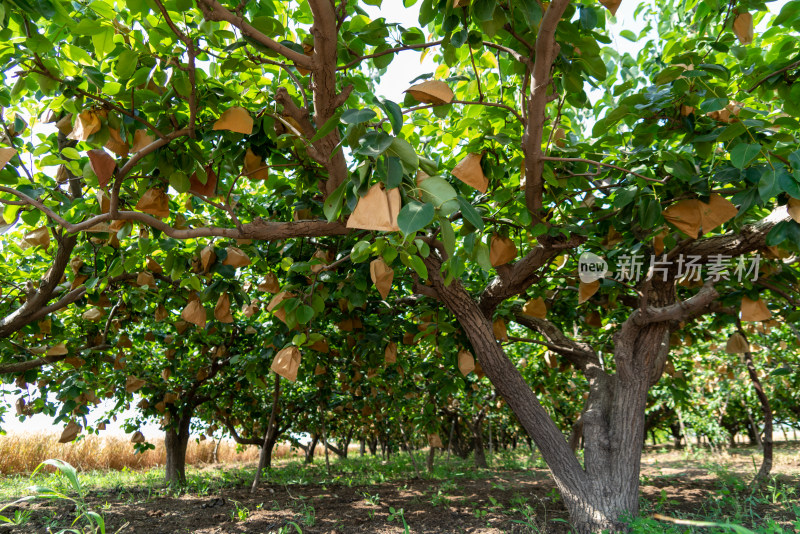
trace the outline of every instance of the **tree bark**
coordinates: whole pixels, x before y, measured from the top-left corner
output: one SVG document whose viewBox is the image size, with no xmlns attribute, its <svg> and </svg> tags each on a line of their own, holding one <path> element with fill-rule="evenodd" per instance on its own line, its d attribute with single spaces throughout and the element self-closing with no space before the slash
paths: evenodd
<svg viewBox="0 0 800 534">
<path fill-rule="evenodd" d="M 274 381 L 273 398 L 273 403 L 270 418 L 265 435 L 264 441 L 260 451 L 259 462 L 250 491 L 251 493 L 255 492 L 259 484 L 262 471 L 266 468 L 271 467 L 271 461 L 272 451 L 279 435 L 278 428 L 279 405 L 280 389 L 280 376 L 276 372 Z"/>
<path fill-rule="evenodd" d="M 488 467 L 486 459 L 485 450 L 483 440 L 483 430 L 482 428 L 485 411 L 482 410 L 472 421 L 471 429 L 473 434 L 473 446 L 475 467 L 484 469 Z"/>
<path fill-rule="evenodd" d="M 744 359 L 750 379 L 760 403 L 764 418 L 764 437 L 760 441 L 763 451 L 763 455 L 762 462 L 753 482 L 757 484 L 766 480 L 770 474 L 773 461 L 773 415 L 770 404 L 765 392 L 756 372 L 751 351 L 744 352 Z M 737 325 L 740 333 L 745 339 L 749 347 L 749 341 L 742 327 L 741 322 L 737 320 Z M 756 437 L 760 437 L 754 423 L 753 425 Z"/>
<path fill-rule="evenodd" d="M 304 463 L 307 464 L 312 464 L 315 450 L 318 442 L 318 436 L 316 433 L 312 433 L 311 436 L 312 439 L 307 448 L 305 452 L 305 456 Z"/>
<path fill-rule="evenodd" d="M 185 468 L 186 460 L 186 452 L 190 435 L 189 430 L 192 413 L 185 414 L 178 420 L 177 425 L 166 430 L 165 437 L 166 460 L 165 469 L 165 482 L 171 489 L 176 489 L 184 486 L 186 482 Z"/>
</svg>

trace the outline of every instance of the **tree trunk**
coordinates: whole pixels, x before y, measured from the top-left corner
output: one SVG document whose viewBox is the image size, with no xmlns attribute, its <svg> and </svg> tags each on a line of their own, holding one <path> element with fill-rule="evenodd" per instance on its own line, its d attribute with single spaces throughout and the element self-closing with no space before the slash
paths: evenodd
<svg viewBox="0 0 800 534">
<path fill-rule="evenodd" d="M 429 474 L 433 473 L 435 454 L 435 448 L 433 447 L 429 447 L 429 450 L 427 460 L 427 469 Z"/>
<path fill-rule="evenodd" d="M 378 447 L 378 440 L 373 435 L 368 441 L 368 445 L 370 452 L 371 456 L 375 456 L 377 455 Z"/>
<path fill-rule="evenodd" d="M 482 425 L 485 414 L 482 410 L 473 420 L 472 425 L 473 439 L 474 461 L 476 468 L 488 468 L 483 441 Z"/>
<path fill-rule="evenodd" d="M 690 454 L 692 451 L 692 446 L 686 431 L 682 416 L 680 410 L 676 405 L 676 412 L 679 423 L 680 432 L 686 444 L 687 449 Z"/>
<path fill-rule="evenodd" d="M 570 515 L 573 531 L 578 534 L 625 530 L 620 518 L 626 515 L 637 516 L 639 508 L 639 477 L 641 456 L 644 440 L 645 409 L 648 389 L 661 376 L 669 351 L 669 324 L 665 321 L 627 321 L 614 337 L 616 373 L 612 375 L 604 371 L 596 354 L 583 351 L 581 357 L 575 357 L 590 385 L 590 392 L 583 415 L 584 467 L 579 463 L 564 437 L 514 364 L 494 338 L 491 321 L 457 280 L 446 286 L 440 276 L 432 276 L 433 285 L 440 299 L 455 316 L 466 334 L 485 373 L 536 444 L 549 468 Z M 649 306 L 667 306 L 675 303 L 674 283 L 664 283 L 648 290 Z M 438 263 L 429 259 L 429 272 L 438 272 Z"/>
<path fill-rule="evenodd" d="M 305 458 L 304 463 L 307 464 L 312 464 L 315 450 L 318 440 L 318 436 L 316 433 L 312 433 L 311 436 L 312 439 L 308 446 L 305 454 Z"/>
<path fill-rule="evenodd" d="M 366 455 L 366 442 L 364 438 L 363 437 L 358 441 L 360 442 L 359 447 L 360 458 Z"/>
<path fill-rule="evenodd" d="M 258 467 L 256 471 L 250 492 L 255 493 L 260 481 L 261 474 L 264 469 L 271 467 L 271 463 L 272 451 L 277 440 L 278 436 L 278 420 L 279 408 L 280 386 L 280 376 L 276 372 L 274 381 L 273 400 L 271 412 L 269 421 L 265 435 L 264 442 L 261 448 Z"/>
<path fill-rule="evenodd" d="M 165 435 L 166 462 L 165 469 L 165 481 L 168 486 L 173 489 L 183 487 L 186 482 L 185 468 L 186 460 L 186 452 L 190 435 L 189 430 L 192 415 L 191 412 L 185 414 L 177 420 L 177 425 L 166 430 Z"/>
<path fill-rule="evenodd" d="M 759 483 L 767 479 L 770 473 L 773 461 L 773 415 L 769 401 L 765 393 L 762 385 L 757 375 L 753 360 L 752 353 L 749 351 L 744 353 L 744 358 L 748 373 L 762 408 L 764 419 L 764 436 L 761 442 L 763 453 L 763 459 L 759 470 L 754 480 L 754 483 Z M 738 323 L 739 333 L 748 341 L 740 320 Z M 758 436 L 757 430 L 755 435 Z"/>
</svg>

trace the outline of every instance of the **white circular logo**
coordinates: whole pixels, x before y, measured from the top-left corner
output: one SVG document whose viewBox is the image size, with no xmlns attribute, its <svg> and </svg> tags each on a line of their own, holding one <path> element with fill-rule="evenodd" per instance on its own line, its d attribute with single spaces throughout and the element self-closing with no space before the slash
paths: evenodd
<svg viewBox="0 0 800 534">
<path fill-rule="evenodd" d="M 585 283 L 590 283 L 605 277 L 608 273 L 608 264 L 604 259 L 593 253 L 589 252 L 584 252 L 579 258 L 578 267 L 580 280 Z"/>
</svg>

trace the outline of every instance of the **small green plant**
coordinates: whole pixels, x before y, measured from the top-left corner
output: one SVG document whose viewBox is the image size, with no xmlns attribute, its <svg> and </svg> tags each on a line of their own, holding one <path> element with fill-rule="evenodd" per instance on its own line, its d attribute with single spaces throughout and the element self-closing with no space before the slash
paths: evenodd
<svg viewBox="0 0 800 534">
<path fill-rule="evenodd" d="M 310 527 L 314 526 L 316 522 L 316 518 L 315 511 L 314 507 L 306 504 L 302 503 L 301 507 L 302 523 Z"/>
<path fill-rule="evenodd" d="M 404 530 L 404 534 L 410 534 L 411 531 L 404 517 L 404 509 L 402 508 L 398 510 L 390 506 L 389 511 L 388 522 L 398 521 L 402 522 Z"/>
<path fill-rule="evenodd" d="M 5 523 L 16 526 L 20 526 L 30 522 L 31 512 L 27 510 L 15 510 L 13 517 L 7 517 L 0 514 L 0 522 Z M 1 511 L 7 507 L 4 507 Z"/>
<path fill-rule="evenodd" d="M 276 532 L 278 534 L 302 534 L 302 530 L 300 526 L 296 523 L 290 521 L 285 525 L 279 528 Z M 294 527 L 293 531 L 290 527 Z"/>
<path fill-rule="evenodd" d="M 60 491 L 49 487 L 36 485 L 28 488 L 36 494 L 25 497 L 16 502 L 38 499 L 46 499 L 73 503 L 75 507 L 75 518 L 69 528 L 63 528 L 56 534 L 64 534 L 68 533 L 81 534 L 87 533 L 96 534 L 106 534 L 106 528 L 103 516 L 90 509 L 85 499 L 85 493 L 75 468 L 66 462 L 55 459 L 49 459 L 38 465 L 31 475 L 32 479 L 37 473 L 47 465 L 54 467 L 67 479 L 69 485 L 76 495 L 74 498 Z M 74 528 L 77 523 L 85 523 L 85 527 L 82 531 Z M 122 530 L 129 524 L 125 523 L 117 532 Z"/>
<path fill-rule="evenodd" d="M 248 508 L 244 506 L 242 506 L 240 502 L 233 500 L 230 501 L 234 503 L 235 508 L 230 513 L 231 520 L 235 522 L 238 521 L 245 521 L 249 518 L 250 512 Z"/>
<path fill-rule="evenodd" d="M 365 501 L 372 505 L 376 506 L 380 504 L 380 498 L 381 500 L 380 494 L 376 493 L 377 494 L 371 494 L 367 492 L 361 492 L 363 497 Z"/>
</svg>

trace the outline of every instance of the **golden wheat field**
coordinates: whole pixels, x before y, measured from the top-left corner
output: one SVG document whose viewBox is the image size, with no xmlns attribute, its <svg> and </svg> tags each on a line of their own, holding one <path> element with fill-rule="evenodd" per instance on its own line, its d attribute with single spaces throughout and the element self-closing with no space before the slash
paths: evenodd
<svg viewBox="0 0 800 534">
<path fill-rule="evenodd" d="M 58 434 L 43 433 L 11 433 L 0 437 L 0 474 L 6 475 L 31 473 L 43 460 L 56 458 L 66 461 L 81 471 L 98 470 L 143 469 L 165 464 L 166 456 L 163 439 L 151 440 L 156 448 L 140 454 L 135 452 L 127 436 L 86 436 L 74 442 L 63 444 L 58 443 Z M 216 461 L 224 463 L 239 462 L 253 462 L 258 460 L 259 448 L 254 446 L 242 447 L 231 441 L 224 440 L 219 444 Z M 217 442 L 213 440 L 197 441 L 193 439 L 189 443 L 186 458 L 187 465 L 201 465 L 215 462 L 214 453 Z M 275 446 L 272 457 L 276 459 L 287 457 L 297 452 L 285 444 Z"/>
</svg>

